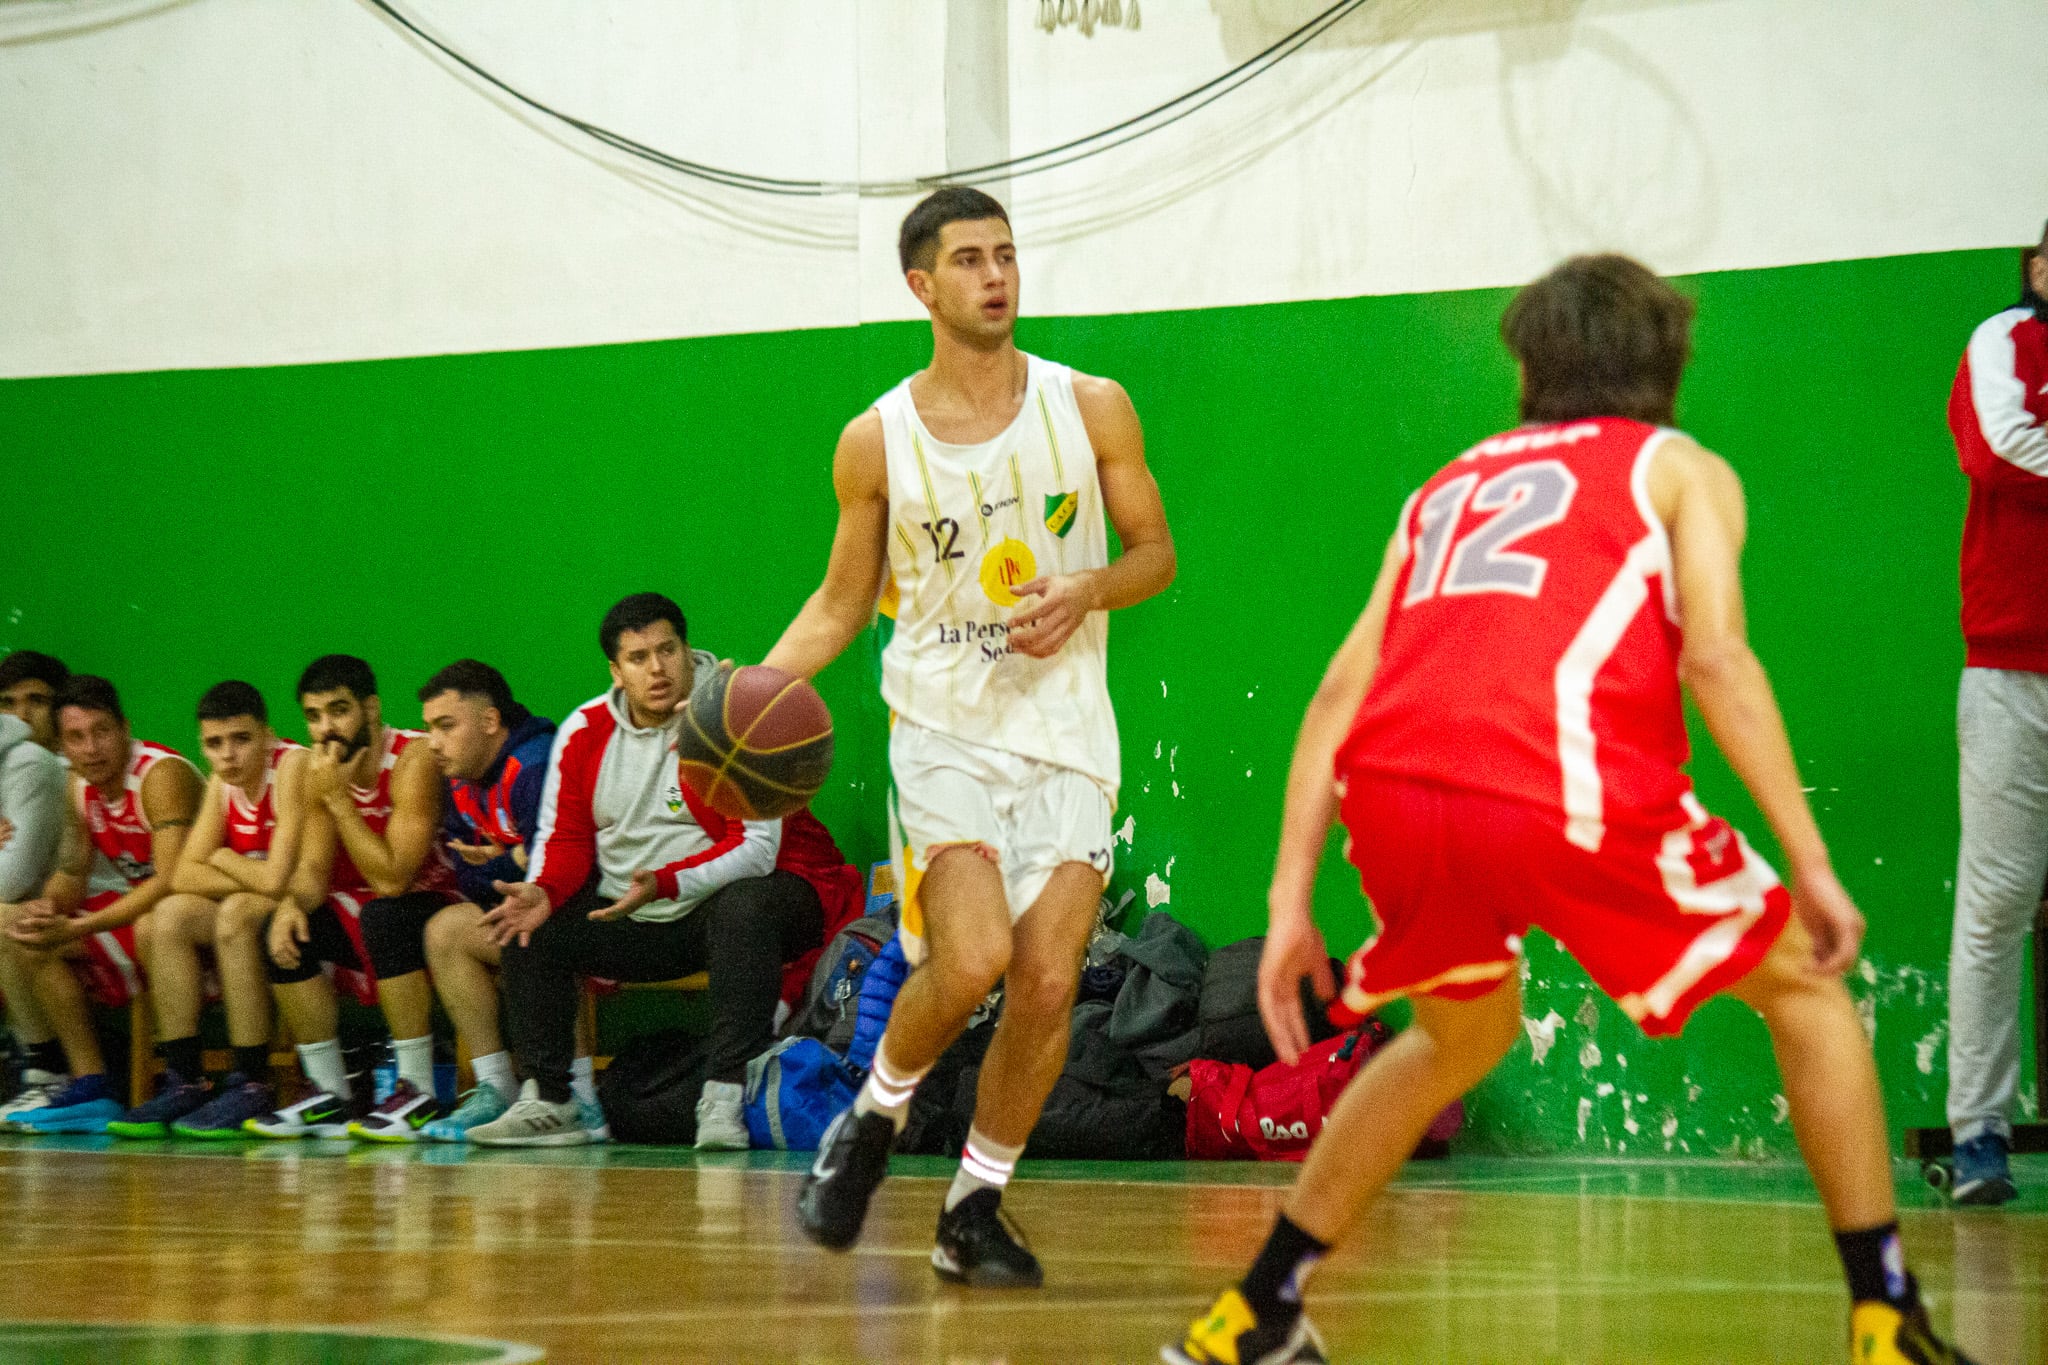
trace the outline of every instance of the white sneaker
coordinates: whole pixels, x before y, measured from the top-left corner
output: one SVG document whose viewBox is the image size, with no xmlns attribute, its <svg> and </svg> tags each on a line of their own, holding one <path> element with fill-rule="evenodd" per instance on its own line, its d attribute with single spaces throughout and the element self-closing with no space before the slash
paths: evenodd
<svg viewBox="0 0 2048 1365">
<path fill-rule="evenodd" d="M 582 1145 L 591 1142 L 591 1134 L 579 1121 L 578 1105 L 572 1100 L 556 1104 L 540 1098 L 536 1081 L 529 1079 L 523 1083 L 519 1097 L 501 1117 L 469 1129 L 466 1137 L 472 1145 L 511 1147 L 548 1147 Z"/>
<path fill-rule="evenodd" d="M 705 1081 L 696 1106 L 696 1149 L 702 1151 L 742 1151 L 751 1149 L 751 1140 L 744 1118 L 744 1089 L 739 1083 Z"/>
<path fill-rule="evenodd" d="M 22 1074 L 23 1088 L 15 1097 L 0 1106 L 0 1131 L 22 1131 L 14 1126 L 13 1121 L 17 1115 L 46 1107 L 68 1085 L 69 1077 L 28 1067 Z"/>
</svg>

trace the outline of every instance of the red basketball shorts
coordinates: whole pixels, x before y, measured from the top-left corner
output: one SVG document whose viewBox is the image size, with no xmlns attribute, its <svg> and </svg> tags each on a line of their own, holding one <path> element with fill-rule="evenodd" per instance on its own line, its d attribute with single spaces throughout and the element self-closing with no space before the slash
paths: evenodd
<svg viewBox="0 0 2048 1365">
<path fill-rule="evenodd" d="M 1385 774 L 1362 772 L 1350 778 L 1341 806 L 1350 854 L 1381 931 L 1351 958 L 1335 1014 L 1363 1015 L 1393 997 L 1425 994 L 1465 1000 L 1484 996 L 1518 967 L 1522 937 L 1532 924 L 1554 937 L 1648 1035 L 1676 1034 L 1697 1005 L 1746 976 L 1776 941 L 1790 914 L 1790 893 L 1736 830 L 1707 812 L 1689 792 L 1665 818 L 1624 826 L 1609 822 L 1597 853 L 1566 842 L 1561 815 L 1521 801 Z"/>
<path fill-rule="evenodd" d="M 113 929 L 94 932 L 80 941 L 78 955 L 67 958 L 92 1001 L 105 1008 L 122 1008 L 144 989 L 145 980 L 136 937 L 136 925 L 131 923 Z M 107 891 L 89 896 L 80 907 L 79 914 L 92 913 L 119 900 L 125 892 Z"/>
</svg>

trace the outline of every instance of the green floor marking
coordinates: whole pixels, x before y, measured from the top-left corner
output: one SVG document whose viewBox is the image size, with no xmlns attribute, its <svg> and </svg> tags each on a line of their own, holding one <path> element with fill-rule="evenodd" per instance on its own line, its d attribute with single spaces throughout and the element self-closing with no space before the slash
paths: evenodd
<svg viewBox="0 0 2048 1365">
<path fill-rule="evenodd" d="M 460 1337 L 443 1338 L 331 1328 L 239 1327 L 188 1325 L 102 1325 L 67 1323 L 0 1323 L 0 1365 L 213 1365 L 519 1365 L 544 1359 L 537 1347 Z"/>
</svg>

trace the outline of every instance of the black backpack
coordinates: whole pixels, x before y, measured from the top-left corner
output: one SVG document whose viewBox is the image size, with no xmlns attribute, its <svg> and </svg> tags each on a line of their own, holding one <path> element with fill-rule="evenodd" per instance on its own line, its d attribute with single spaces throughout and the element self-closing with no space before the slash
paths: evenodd
<svg viewBox="0 0 2048 1365">
<path fill-rule="evenodd" d="M 1256 1071 L 1277 1060 L 1258 1011 L 1257 988 L 1258 968 L 1265 940 L 1261 935 L 1231 943 L 1212 952 L 1205 967 L 1198 1004 L 1198 1039 L 1196 1057 L 1246 1065 Z M 1301 992 L 1304 1011 L 1312 1042 L 1325 1040 L 1341 1031 L 1328 1021 L 1326 1006 L 1318 1000 L 1306 979 Z M 1331 959 L 1333 975 L 1341 985 L 1344 975 L 1343 964 Z"/>
<path fill-rule="evenodd" d="M 679 1145 L 693 1144 L 696 1137 L 696 1104 L 708 1072 L 708 1057 L 703 1038 L 680 1029 L 665 1029 L 634 1037 L 614 1056 L 599 1082 L 599 1098 L 614 1140 L 625 1143 Z"/>
</svg>

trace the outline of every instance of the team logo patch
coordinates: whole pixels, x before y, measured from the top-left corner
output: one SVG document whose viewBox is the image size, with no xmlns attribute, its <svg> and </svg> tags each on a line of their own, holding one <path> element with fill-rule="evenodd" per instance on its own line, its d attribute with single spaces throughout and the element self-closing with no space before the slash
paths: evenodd
<svg viewBox="0 0 2048 1365">
<path fill-rule="evenodd" d="M 1055 536 L 1063 539 L 1072 528 L 1078 507 L 1078 491 L 1045 495 L 1045 507 L 1044 524 Z"/>
<path fill-rule="evenodd" d="M 672 815 L 680 814 L 684 808 L 684 804 L 680 784 L 676 783 L 671 785 L 665 795 L 665 803 L 668 810 Z"/>
<path fill-rule="evenodd" d="M 1016 587 L 1037 577 L 1038 573 L 1035 557 L 1029 547 L 1022 542 L 1011 538 L 1006 538 L 990 548 L 984 556 L 980 571 L 980 580 L 985 594 L 992 603 L 1004 608 L 1015 607 L 1020 600 L 1014 591 Z"/>
</svg>

